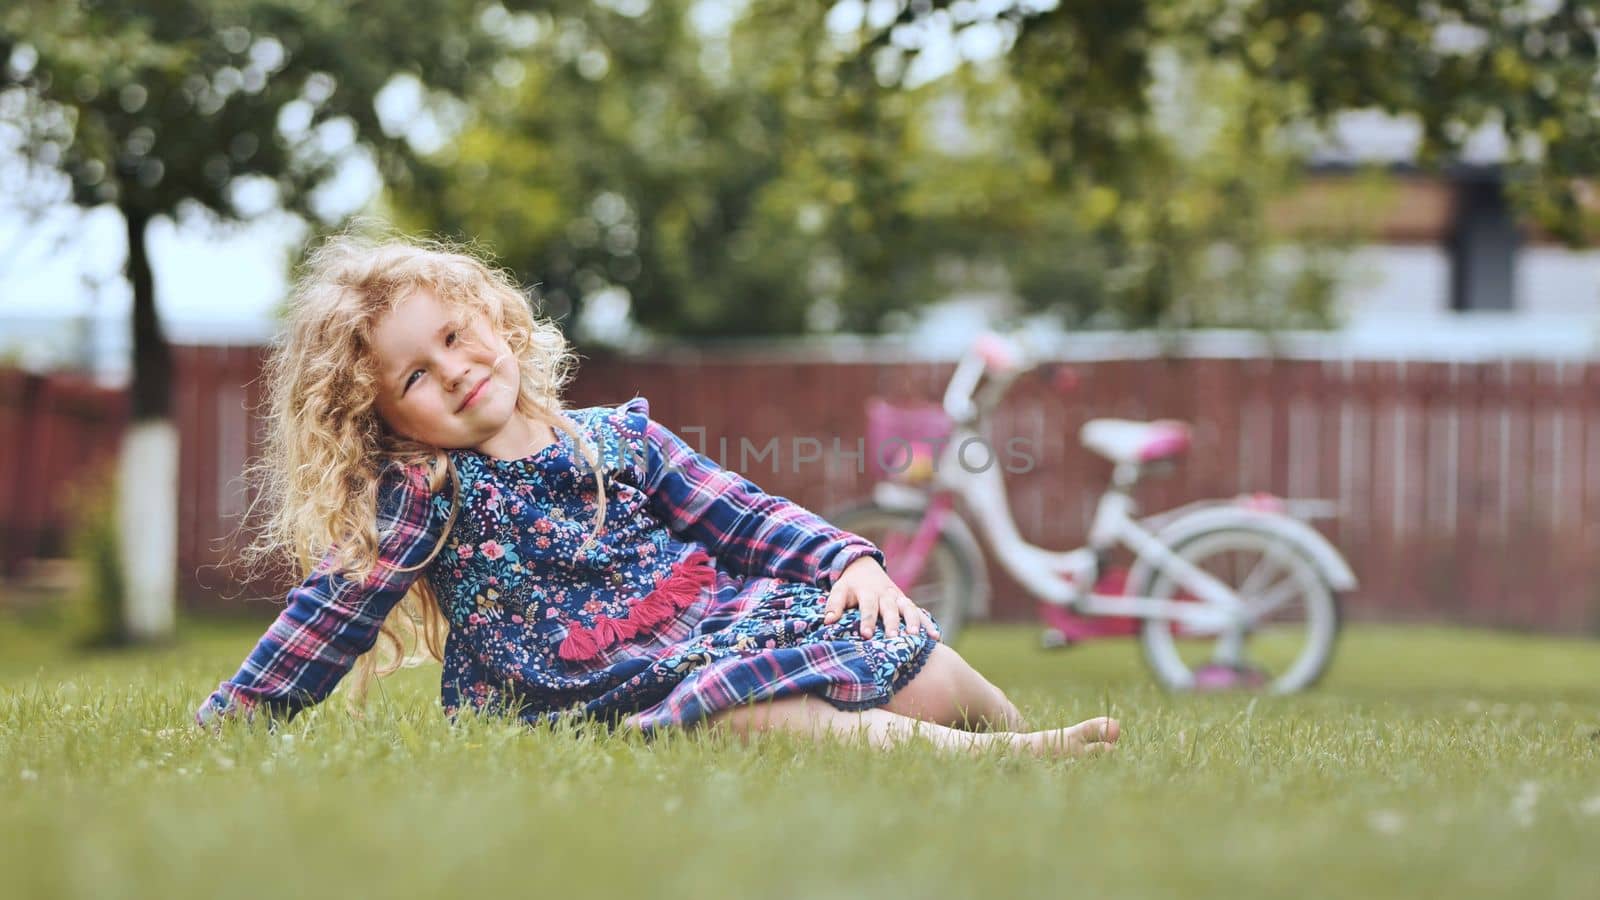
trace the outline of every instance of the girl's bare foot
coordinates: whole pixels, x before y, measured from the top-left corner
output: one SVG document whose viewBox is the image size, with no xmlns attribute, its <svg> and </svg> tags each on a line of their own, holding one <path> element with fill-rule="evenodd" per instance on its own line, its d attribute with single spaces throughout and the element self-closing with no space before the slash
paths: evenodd
<svg viewBox="0 0 1600 900">
<path fill-rule="evenodd" d="M 1038 756 L 1061 757 L 1075 757 L 1102 753 L 1112 750 L 1120 735 L 1120 725 L 1116 720 L 1106 717 L 1097 717 L 1066 728 L 1017 734 L 1013 746 L 1030 751 Z"/>
</svg>

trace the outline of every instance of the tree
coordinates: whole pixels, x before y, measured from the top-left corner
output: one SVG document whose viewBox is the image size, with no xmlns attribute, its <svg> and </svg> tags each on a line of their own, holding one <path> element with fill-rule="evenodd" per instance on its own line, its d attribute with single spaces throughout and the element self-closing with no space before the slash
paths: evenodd
<svg viewBox="0 0 1600 900">
<path fill-rule="evenodd" d="M 125 610 L 127 638 L 160 638 L 171 631 L 176 562 L 176 442 L 169 423 L 171 358 L 160 327 L 145 239 L 152 219 L 201 209 L 223 222 L 247 219 L 263 207 L 275 206 L 316 219 L 319 192 L 353 156 L 370 157 L 387 181 L 404 182 L 413 153 L 404 122 L 384 121 L 374 100 L 403 73 L 429 97 L 447 98 L 498 51 L 498 43 L 479 28 L 475 2 L 306 3 L 272 0 L 20 0 L 0 11 L 0 131 L 31 164 L 65 176 L 72 202 L 85 207 L 113 204 L 126 220 L 133 337 L 132 426 L 124 448 L 120 522 L 129 587 Z"/>
<path fill-rule="evenodd" d="M 1158 325 L 1325 325 L 1331 286 L 1315 258 L 1276 273 L 1260 207 L 1293 179 L 1291 152 L 1262 148 L 1275 124 L 1294 111 L 1297 94 L 1217 61 L 1170 22 L 1151 23 L 1139 3 L 1076 16 L 1083 31 L 1055 44 L 1040 30 L 1006 56 L 916 85 L 914 56 L 863 16 L 854 24 L 835 7 L 752 0 L 707 23 L 703 5 L 677 0 L 632 4 L 570 0 L 533 15 L 504 18 L 499 27 L 521 35 L 521 48 L 474 87 L 470 124 L 394 197 L 401 216 L 415 227 L 486 240 L 512 270 L 537 281 L 549 313 L 572 314 L 589 299 L 628 297 L 635 320 L 655 332 L 704 336 L 883 329 L 900 314 L 963 286 L 1010 290 L 1031 309 L 1056 311 L 1073 324 L 1131 327 Z M 1173 106 L 1226 122 L 1202 141 L 1150 103 L 1152 54 L 1164 54 L 1186 68 L 1186 81 L 1209 86 Z M 915 3 L 901 17 L 914 25 Z"/>
<path fill-rule="evenodd" d="M 915 56 L 934 43 L 926 36 L 992 28 L 1011 47 L 1005 64 L 1050 113 L 1035 120 L 1031 135 L 1059 173 L 1075 172 L 1115 182 L 1144 169 L 1143 128 L 1153 117 L 1151 90 L 1162 55 L 1177 50 L 1194 64 L 1235 73 L 1258 96 L 1275 98 L 1258 127 L 1264 140 L 1289 140 L 1350 110 L 1372 108 L 1413 117 L 1422 127 L 1421 163 L 1440 165 L 1459 159 L 1466 141 L 1486 128 L 1503 136 L 1513 185 L 1527 212 L 1545 226 L 1575 242 L 1595 234 L 1595 205 L 1582 200 L 1600 169 L 1600 118 L 1595 107 L 1595 73 L 1600 66 L 1600 8 L 1580 0 L 1434 0 L 1378 0 L 1333 4 L 1312 0 L 1178 0 L 1172 3 L 1140 0 L 1112 5 L 1029 1 L 990 6 L 958 0 L 916 0 L 896 5 L 897 14 L 871 32 L 869 52 Z"/>
<path fill-rule="evenodd" d="M 919 96 L 881 89 L 868 62 L 830 39 L 819 7 L 776 0 L 752 0 L 724 19 L 706 19 L 709 5 L 673 0 L 633 4 L 571 0 L 534 15 L 505 17 L 500 30 L 520 37 L 520 51 L 493 68 L 471 94 L 473 117 L 454 142 L 432 155 L 410 183 L 392 192 L 399 216 L 413 227 L 484 241 L 513 272 L 536 281 L 548 312 L 561 316 L 578 312 L 587 299 L 626 292 L 635 319 L 654 332 L 707 336 L 794 333 L 816 328 L 876 329 L 885 312 L 912 308 L 927 298 L 930 272 L 910 208 Z"/>
</svg>

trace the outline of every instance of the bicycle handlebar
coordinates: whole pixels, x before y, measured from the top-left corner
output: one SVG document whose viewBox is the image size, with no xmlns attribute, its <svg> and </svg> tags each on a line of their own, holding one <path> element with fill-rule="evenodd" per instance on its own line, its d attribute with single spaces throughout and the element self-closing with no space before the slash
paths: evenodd
<svg viewBox="0 0 1600 900">
<path fill-rule="evenodd" d="M 1020 341 L 991 333 L 980 336 L 962 357 L 944 392 L 943 407 L 953 421 L 966 424 L 974 423 L 989 410 L 1015 379 L 1037 365 Z M 989 382 L 983 384 L 986 375 Z"/>
</svg>

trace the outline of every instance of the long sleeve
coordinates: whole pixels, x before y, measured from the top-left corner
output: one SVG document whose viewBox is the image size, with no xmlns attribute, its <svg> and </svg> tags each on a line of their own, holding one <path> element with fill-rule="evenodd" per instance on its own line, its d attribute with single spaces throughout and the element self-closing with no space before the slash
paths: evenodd
<svg viewBox="0 0 1600 900">
<path fill-rule="evenodd" d="M 672 531 L 705 545 L 721 562 L 742 574 L 773 577 L 810 584 L 828 590 L 846 567 L 863 556 L 883 560 L 880 550 L 863 538 L 833 526 L 819 516 L 782 497 L 767 494 L 751 481 L 723 468 L 696 451 L 666 427 L 646 417 L 645 432 L 644 488 L 653 511 Z M 641 397 L 624 408 L 642 415 L 648 409 Z"/>
<path fill-rule="evenodd" d="M 383 621 L 420 574 L 416 567 L 427 558 L 439 536 L 440 525 L 434 519 L 426 475 L 423 471 L 394 469 L 383 481 L 378 508 L 378 564 L 364 580 L 350 581 L 325 561 L 288 593 L 287 604 L 233 677 L 223 683 L 197 710 L 196 722 L 208 726 L 220 718 L 249 717 L 261 712 L 273 720 L 289 720 L 301 710 L 324 700 L 353 666 L 356 659 L 375 645 Z"/>
</svg>

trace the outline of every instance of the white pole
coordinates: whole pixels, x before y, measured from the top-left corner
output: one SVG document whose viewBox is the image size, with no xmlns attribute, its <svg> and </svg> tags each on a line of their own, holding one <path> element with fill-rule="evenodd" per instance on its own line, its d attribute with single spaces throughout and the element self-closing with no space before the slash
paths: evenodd
<svg viewBox="0 0 1600 900">
<path fill-rule="evenodd" d="M 178 442 L 176 429 L 167 419 L 134 423 L 125 435 L 120 461 L 117 513 L 119 555 L 124 577 L 123 625 L 128 638 L 135 642 L 154 642 L 171 638 L 175 627 L 177 547 Z"/>
</svg>

